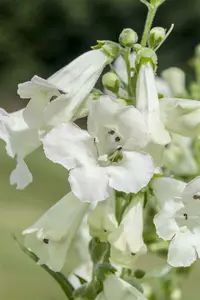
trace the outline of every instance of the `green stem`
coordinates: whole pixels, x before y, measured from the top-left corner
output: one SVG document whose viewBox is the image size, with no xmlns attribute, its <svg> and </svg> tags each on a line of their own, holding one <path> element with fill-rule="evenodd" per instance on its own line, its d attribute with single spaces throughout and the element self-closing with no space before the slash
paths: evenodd
<svg viewBox="0 0 200 300">
<path fill-rule="evenodd" d="M 146 46 L 149 35 L 149 31 L 150 32 L 153 21 L 154 18 L 158 7 L 159 6 L 153 5 L 150 4 L 148 7 L 148 13 L 145 25 L 143 34 L 141 42 L 142 47 L 145 47 Z"/>
<path fill-rule="evenodd" d="M 131 65 L 130 60 L 129 58 L 131 49 L 130 48 L 126 48 L 128 49 L 125 49 L 124 54 L 124 59 L 126 66 L 127 73 L 128 79 L 128 87 L 127 85 L 128 93 L 129 97 L 132 98 L 134 94 L 133 89 L 132 83 L 131 72 Z"/>
</svg>

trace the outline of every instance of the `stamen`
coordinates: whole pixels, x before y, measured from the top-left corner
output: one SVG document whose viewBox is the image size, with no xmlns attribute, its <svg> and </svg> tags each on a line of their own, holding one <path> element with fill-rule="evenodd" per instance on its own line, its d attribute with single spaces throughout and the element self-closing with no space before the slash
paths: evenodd
<svg viewBox="0 0 200 300">
<path fill-rule="evenodd" d="M 121 140 L 119 136 L 118 135 L 115 139 L 116 142 L 119 142 Z"/>
<path fill-rule="evenodd" d="M 107 231 L 105 228 L 104 230 L 105 234 Z"/>
<path fill-rule="evenodd" d="M 118 146 L 116 149 L 116 150 L 121 151 L 122 150 L 122 146 Z"/>
<path fill-rule="evenodd" d="M 113 129 L 107 132 L 111 135 L 114 135 L 115 131 Z"/>
<path fill-rule="evenodd" d="M 196 201 L 196 199 L 200 200 L 200 195 L 197 194 L 193 196 L 193 200 L 194 198 Z"/>
<path fill-rule="evenodd" d="M 185 212 L 183 216 L 185 217 L 185 220 L 188 220 L 188 216 Z"/>
<path fill-rule="evenodd" d="M 45 244 L 49 244 L 49 239 L 44 238 L 43 241 Z"/>
<path fill-rule="evenodd" d="M 131 251 L 131 255 L 134 256 L 137 254 L 132 252 Z"/>
</svg>

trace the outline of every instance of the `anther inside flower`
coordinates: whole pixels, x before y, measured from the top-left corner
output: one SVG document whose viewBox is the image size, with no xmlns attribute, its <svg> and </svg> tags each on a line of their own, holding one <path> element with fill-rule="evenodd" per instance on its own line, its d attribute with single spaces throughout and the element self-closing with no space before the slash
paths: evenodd
<svg viewBox="0 0 200 300">
<path fill-rule="evenodd" d="M 171 240 L 170 247 L 169 245 L 168 261 L 172 266 L 190 266 L 200 255 L 200 177 L 198 177 L 187 184 L 170 178 L 164 178 L 155 180 L 154 185 L 154 192 L 158 199 L 163 203 L 161 211 L 155 216 L 154 221 L 158 235 L 165 240 Z M 163 190 L 164 184 L 165 182 L 165 190 Z"/>
<path fill-rule="evenodd" d="M 148 144 L 148 135 L 146 123 L 141 113 L 133 106 L 123 107 L 108 96 L 102 96 L 97 100 L 92 102 L 88 119 L 88 131 L 83 130 L 72 123 L 58 125 L 50 132 L 46 136 L 43 141 L 44 149 L 46 156 L 54 162 L 63 165 L 66 169 L 70 170 L 69 181 L 72 191 L 80 200 L 89 202 L 96 201 L 100 201 L 108 198 L 111 192 L 111 188 L 128 193 L 136 193 L 148 184 L 154 173 L 154 167 L 152 159 L 150 155 L 141 151 Z"/>
</svg>

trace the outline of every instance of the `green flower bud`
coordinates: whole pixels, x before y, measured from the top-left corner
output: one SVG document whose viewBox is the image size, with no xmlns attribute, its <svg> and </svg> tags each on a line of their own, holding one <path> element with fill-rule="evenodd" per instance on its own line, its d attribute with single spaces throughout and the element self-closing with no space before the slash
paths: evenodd
<svg viewBox="0 0 200 300">
<path fill-rule="evenodd" d="M 151 29 L 149 37 L 149 41 L 148 42 L 150 47 L 153 48 L 154 48 L 161 42 L 165 39 L 166 33 L 165 29 L 161 27 L 155 27 Z"/>
<path fill-rule="evenodd" d="M 104 75 L 102 78 L 102 82 L 105 88 L 109 90 L 114 93 L 118 93 L 119 89 L 120 81 L 118 77 L 115 73 L 111 72 L 109 72 L 105 74 Z"/>
<path fill-rule="evenodd" d="M 133 47 L 134 44 L 137 43 L 138 39 L 138 37 L 137 33 L 133 30 L 129 28 L 125 28 L 127 29 L 124 29 L 121 33 L 119 37 L 119 41 L 122 46 L 129 47 Z"/>
<path fill-rule="evenodd" d="M 120 45 L 114 42 L 110 41 L 105 41 L 97 40 L 97 45 L 90 47 L 95 50 L 96 49 L 102 49 L 105 55 L 106 54 L 110 61 L 110 63 L 119 56 L 120 52 Z"/>
<path fill-rule="evenodd" d="M 136 53 L 140 50 L 142 49 L 142 48 L 141 44 L 136 43 L 133 47 L 133 48 Z"/>
</svg>

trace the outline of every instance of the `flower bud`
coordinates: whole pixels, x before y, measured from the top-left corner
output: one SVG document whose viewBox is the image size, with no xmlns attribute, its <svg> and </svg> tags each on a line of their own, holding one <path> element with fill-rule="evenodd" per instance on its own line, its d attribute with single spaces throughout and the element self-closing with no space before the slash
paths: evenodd
<svg viewBox="0 0 200 300">
<path fill-rule="evenodd" d="M 133 30 L 129 28 L 125 28 L 127 29 L 124 29 L 121 33 L 119 37 L 119 41 L 122 46 L 127 47 L 133 47 L 134 44 L 137 43 L 138 39 L 138 37 L 137 33 Z"/>
<path fill-rule="evenodd" d="M 149 40 L 148 42 L 150 47 L 154 48 L 161 42 L 165 39 L 166 33 L 165 29 L 161 27 L 155 27 L 151 29 L 150 33 Z"/>
<path fill-rule="evenodd" d="M 115 73 L 111 72 L 107 72 L 109 73 L 104 74 L 102 80 L 104 87 L 114 93 L 118 93 L 119 89 L 119 87 L 120 81 L 118 77 Z"/>
<path fill-rule="evenodd" d="M 102 49 L 105 55 L 106 54 L 108 58 L 110 63 L 115 59 L 117 58 L 120 53 L 120 45 L 114 42 L 110 41 L 102 40 L 104 41 L 98 40 L 97 41 L 98 44 L 90 48 L 94 49 Z"/>
</svg>

